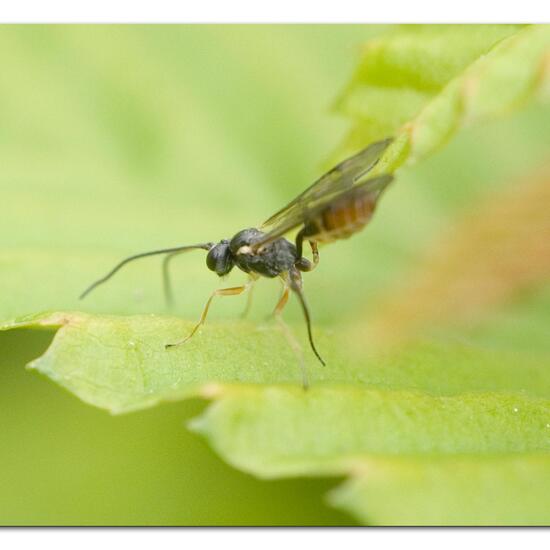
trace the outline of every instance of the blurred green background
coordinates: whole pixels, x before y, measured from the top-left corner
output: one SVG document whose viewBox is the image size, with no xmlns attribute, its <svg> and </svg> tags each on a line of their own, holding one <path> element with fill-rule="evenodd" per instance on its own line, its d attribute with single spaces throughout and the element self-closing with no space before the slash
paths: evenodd
<svg viewBox="0 0 550 550">
<path fill-rule="evenodd" d="M 387 26 L 114 26 L 1 26 L 0 139 L 0 218 L 1 270 L 10 274 L 10 258 L 33 254 L 33 272 L 11 272 L 16 291 L 0 297 L 5 318 L 46 309 L 82 309 L 112 313 L 164 312 L 158 262 L 148 261 L 133 266 L 83 304 L 76 302 L 77 293 L 121 257 L 144 250 L 228 237 L 241 228 L 258 224 L 319 176 L 349 125 L 329 110 L 352 73 L 363 41 L 389 30 Z M 0 398 L 3 446 L 0 456 L 0 524 L 353 524 L 349 517 L 322 505 L 323 494 L 338 480 L 259 481 L 225 466 L 197 436 L 185 431 L 184 422 L 202 409 L 200 401 L 176 403 L 122 417 L 111 417 L 78 401 L 22 366 L 45 350 L 52 335 L 22 331 L 0 334 Z M 316 323 L 328 326 L 369 316 L 380 290 L 391 287 L 456 215 L 476 200 L 544 162 L 550 137 L 550 110 L 535 105 L 507 119 L 462 132 L 450 145 L 419 166 L 402 172 L 399 186 L 389 192 L 369 232 L 322 251 L 322 266 L 307 278 L 306 287 Z M 178 259 L 175 277 L 180 315 L 195 319 L 208 293 L 219 283 L 199 255 Z M 263 318 L 280 288 L 261 284 L 252 318 Z M 213 318 L 231 318 L 245 305 L 239 300 L 216 303 Z M 294 319 L 300 312 L 291 303 L 287 317 Z"/>
<path fill-rule="evenodd" d="M 347 125 L 326 113 L 329 105 L 352 70 L 360 42 L 382 29 L 357 26 L 310 27 L 306 26 L 0 26 L 1 70 L 0 188 L 3 196 L 16 193 L 18 200 L 0 202 L 3 250 L 45 250 L 55 247 L 59 254 L 81 248 L 113 247 L 112 256 L 102 262 L 91 261 L 86 277 L 71 275 L 70 264 L 58 281 L 74 304 L 75 292 L 122 254 L 132 253 L 136 238 L 147 248 L 223 237 L 245 225 L 257 224 L 299 187 L 311 180 Z M 354 522 L 347 516 L 322 505 L 323 495 L 337 480 L 258 481 L 229 467 L 209 450 L 203 440 L 185 430 L 184 422 L 203 408 L 199 401 L 174 404 L 118 418 L 84 405 L 48 381 L 23 369 L 24 364 L 44 351 L 52 337 L 44 333 L 0 333 L 2 451 L 0 455 L 0 524 L 337 524 Z M 203 257 L 186 260 L 177 279 L 187 285 L 202 282 L 186 314 L 193 317 L 216 280 L 205 268 Z M 142 265 L 134 279 L 150 284 L 161 311 L 158 265 Z M 176 205 L 170 199 L 171 190 L 184 186 L 190 202 Z M 135 224 L 128 227 L 120 210 L 137 211 Z M 146 200 L 151 187 L 158 203 Z M 3 295 L 3 309 L 8 308 L 9 296 Z M 130 292 L 120 302 L 132 301 Z M 81 205 L 77 213 L 69 205 Z"/>
</svg>

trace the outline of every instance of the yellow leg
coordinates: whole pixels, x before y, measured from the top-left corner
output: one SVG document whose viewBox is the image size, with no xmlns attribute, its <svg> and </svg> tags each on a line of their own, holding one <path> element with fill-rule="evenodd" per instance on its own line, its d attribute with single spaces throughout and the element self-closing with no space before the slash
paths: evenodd
<svg viewBox="0 0 550 550">
<path fill-rule="evenodd" d="M 248 290 L 254 281 L 252 280 L 242 286 L 215 290 L 211 295 L 206 303 L 198 323 L 195 326 L 189 335 L 185 338 L 175 343 L 165 345 L 165 349 L 178 346 L 188 341 L 196 332 L 205 321 L 212 301 L 215 296 L 227 296 L 238 295 Z"/>
<path fill-rule="evenodd" d="M 313 263 L 304 257 L 300 257 L 295 264 L 295 267 L 300 271 L 305 272 L 309 272 L 315 269 L 319 262 L 319 256 L 318 245 L 316 241 L 309 241 L 310 246 L 312 251 L 312 257 Z"/>
<path fill-rule="evenodd" d="M 254 274 L 250 273 L 249 276 L 249 288 L 246 305 L 244 310 L 240 317 L 244 319 L 247 317 L 249 312 L 250 312 L 252 301 L 254 286 L 254 284 L 258 278 L 258 276 Z"/>
<path fill-rule="evenodd" d="M 283 292 L 273 312 L 273 315 L 276 316 L 281 314 L 288 301 L 289 295 L 289 287 L 288 287 L 285 282 Z"/>
<path fill-rule="evenodd" d="M 319 262 L 319 254 L 317 242 L 313 241 L 309 241 L 310 246 L 312 251 L 313 265 L 312 271 L 318 264 Z"/>
</svg>

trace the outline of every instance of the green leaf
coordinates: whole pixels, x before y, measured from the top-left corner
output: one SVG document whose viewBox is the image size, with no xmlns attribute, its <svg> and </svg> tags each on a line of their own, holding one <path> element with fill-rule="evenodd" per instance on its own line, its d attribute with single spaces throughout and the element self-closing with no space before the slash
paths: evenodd
<svg viewBox="0 0 550 550">
<path fill-rule="evenodd" d="M 479 455 L 512 453 L 547 452 L 550 448 L 550 429 L 548 425 L 550 401 L 501 393 L 477 393 L 443 397 L 407 391 L 382 390 L 352 386 L 329 387 L 318 385 L 305 396 L 296 391 L 272 387 L 263 389 L 220 389 L 216 396 L 221 397 L 193 427 L 206 435 L 216 449 L 233 464 L 257 474 L 266 476 L 295 475 L 341 474 L 353 471 L 355 458 L 362 455 L 381 456 L 406 455 L 437 456 L 471 454 Z"/>
<path fill-rule="evenodd" d="M 398 127 L 410 120 L 453 79 L 499 41 L 516 33 L 520 27 L 509 25 L 411 25 L 401 27 L 367 43 L 363 49 L 360 63 L 352 80 L 336 104 L 338 111 L 352 118 L 356 126 L 352 134 L 358 141 L 369 142 L 394 133 Z"/>
<path fill-rule="evenodd" d="M 494 457 L 453 457 L 427 460 L 410 457 L 395 458 L 391 457 L 359 459 L 355 465 L 355 476 L 330 495 L 330 500 L 334 505 L 347 509 L 363 521 L 383 525 L 394 525 L 397 516 L 401 525 L 483 525 L 502 526 L 547 525 L 549 521 L 550 458 L 546 455 L 536 454 L 526 454 L 519 458 L 515 455 Z"/>
<path fill-rule="evenodd" d="M 65 313 L 40 316 L 22 321 L 15 326 L 60 327 L 48 352 L 30 365 L 87 402 L 117 413 L 151 406 L 161 401 L 197 396 L 215 400 L 205 413 L 192 423 L 192 428 L 206 437 L 215 449 L 231 464 L 261 477 L 339 475 L 352 474 L 352 479 L 331 497 L 332 503 L 354 512 L 362 521 L 384 524 L 536 523 L 548 521 L 548 458 L 533 455 L 550 451 L 550 373 L 547 368 L 547 355 L 527 357 L 516 353 L 481 350 L 475 346 L 426 345 L 357 364 L 344 355 L 335 334 L 321 339 L 320 346 L 337 346 L 328 350 L 329 368 L 309 365 L 314 387 L 304 392 L 297 383 L 298 372 L 281 334 L 249 325 L 212 325 L 194 340 L 179 350 L 166 351 L 163 345 L 191 327 L 180 319 L 152 316 L 112 317 Z M 535 495 L 521 500 L 521 491 L 526 490 L 533 479 L 538 479 Z M 461 503 L 469 502 L 473 493 L 475 505 L 464 512 Z M 510 492 L 517 501 L 499 498 L 499 492 Z M 462 476 L 470 481 L 464 486 Z"/>
<path fill-rule="evenodd" d="M 514 353 L 484 353 L 474 348 L 427 345 L 381 359 L 355 365 L 333 349 L 328 368 L 310 366 L 314 387 L 305 392 L 297 383 L 299 373 L 280 333 L 246 324 L 239 326 L 211 326 L 195 341 L 175 350 L 166 351 L 163 346 L 189 329 L 190 324 L 175 318 L 151 316 L 113 317 L 60 313 L 21 321 L 16 327 L 60 327 L 48 352 L 30 365 L 90 403 L 117 413 L 148 407 L 161 401 L 199 395 L 221 399 L 196 426 L 207 432 L 215 444 L 260 475 L 316 472 L 317 463 L 324 464 L 331 457 L 337 465 L 344 458 L 366 452 L 378 454 L 523 452 L 548 450 L 550 443 L 549 415 L 550 379 L 543 358 L 531 358 L 530 385 L 513 365 Z M 412 357 L 424 365 L 424 379 L 416 377 L 417 389 L 409 390 L 411 372 L 402 366 Z M 497 376 L 490 377 L 483 392 L 483 381 L 492 362 L 504 376 L 500 385 Z M 476 359 L 486 372 L 474 374 Z M 380 375 L 386 371 L 393 377 L 390 384 Z M 446 365 L 445 373 L 436 374 L 442 363 Z M 281 466 L 275 458 L 287 454 Z M 243 350 L 241 341 L 250 342 Z M 288 437 L 296 443 L 289 447 Z M 310 461 L 304 471 L 301 464 Z"/>
<path fill-rule="evenodd" d="M 508 113 L 532 100 L 548 98 L 550 87 L 550 72 L 548 68 L 548 52 L 550 48 L 550 29 L 544 25 L 531 26 L 518 31 L 512 26 L 436 26 L 412 27 L 374 41 L 365 48 L 361 65 L 352 82 L 338 103 L 339 111 L 351 117 L 356 124 L 349 135 L 340 154 L 355 150 L 363 144 L 390 135 L 396 135 L 396 143 L 386 152 L 386 161 L 380 163 L 379 171 L 393 171 L 405 163 L 412 164 L 426 157 L 446 142 L 463 127 Z"/>
<path fill-rule="evenodd" d="M 339 58 L 324 58 L 349 30 L 323 30 L 321 38 L 306 41 L 298 31 L 195 28 L 9 30 L 0 35 L 0 45 L 14 54 L 4 69 L 12 85 L 0 88 L 4 102 L 16 116 L 7 118 L 0 181 L 5 205 L 0 216 L 0 319 L 3 328 L 57 329 L 51 346 L 31 366 L 91 405 L 119 414 L 196 396 L 214 401 L 192 425 L 228 463 L 262 478 L 286 476 L 347 476 L 329 499 L 366 524 L 549 523 L 550 353 L 543 327 L 550 321 L 546 262 L 538 261 L 547 241 L 543 207 L 549 180 L 543 175 L 530 193 L 506 196 L 505 179 L 526 172 L 521 184 L 546 157 L 549 128 L 548 27 L 481 26 L 354 29 L 355 37 L 380 34 L 365 48 L 361 66 L 337 106 L 356 123 L 340 154 L 392 133 L 397 138 L 377 170 L 402 168 L 367 236 L 323 250 L 321 266 L 306 279 L 317 344 L 328 363 L 323 369 L 307 348 L 303 351 L 312 388 L 303 391 L 298 361 L 277 326 L 268 322 L 211 321 L 186 345 L 166 351 L 165 345 L 188 335 L 193 322 L 168 315 L 161 299 L 159 263 L 151 259 L 127 268 L 83 303 L 76 300 L 81 291 L 122 257 L 144 250 L 221 238 L 266 217 L 316 177 L 313 165 L 333 144 L 337 126 L 319 121 L 319 114 L 344 74 Z M 212 289 L 202 252 L 190 252 L 176 268 L 177 313 L 194 320 Z M 424 294 L 402 290 L 420 256 L 430 245 L 449 254 L 440 271 L 420 265 Z M 488 203 L 517 206 L 512 217 L 478 207 L 481 183 Z M 370 329 L 390 325 L 400 344 L 383 348 Z M 288 316 L 301 342 L 308 343 L 296 304 L 289 305 Z M 455 249 L 438 236 L 454 225 L 466 236 Z M 256 317 L 270 311 L 277 297 L 259 294 Z M 218 301 L 213 309 L 231 317 L 241 305 Z M 476 309 L 484 287 L 505 289 Z M 444 142 L 470 125 L 448 150 L 428 159 Z M 472 128 L 532 103 L 516 117 Z M 41 44 L 42 59 L 26 50 L 31 43 Z M 478 237 L 484 231 L 499 233 L 498 239 Z M 452 305 L 458 302 L 463 316 L 454 315 Z M 495 259 L 484 252 L 494 244 Z M 426 331 L 422 319 L 436 324 Z M 442 303 L 445 315 L 433 314 Z M 24 86 L 31 74 L 35 86 Z M 281 129 L 273 138 L 269 128 Z"/>
</svg>

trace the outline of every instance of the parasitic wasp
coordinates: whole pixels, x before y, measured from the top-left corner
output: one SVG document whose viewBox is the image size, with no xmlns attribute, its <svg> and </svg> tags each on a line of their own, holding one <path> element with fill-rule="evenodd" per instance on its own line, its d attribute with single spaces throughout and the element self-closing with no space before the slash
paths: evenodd
<svg viewBox="0 0 550 550">
<path fill-rule="evenodd" d="M 90 285 L 81 295 L 81 300 L 98 286 L 108 280 L 125 265 L 134 260 L 155 255 L 165 255 L 163 262 L 163 279 L 166 299 L 169 303 L 173 300 L 168 268 L 170 260 L 176 255 L 189 250 L 200 249 L 207 251 L 206 261 L 207 267 L 221 277 L 227 275 L 235 266 L 249 275 L 249 280 L 245 285 L 215 290 L 207 300 L 199 320 L 190 333 L 180 341 L 166 344 L 166 349 L 181 345 L 190 339 L 205 321 L 214 296 L 226 296 L 239 295 L 251 290 L 254 283 L 259 277 L 280 278 L 283 284 L 283 291 L 274 311 L 276 318 L 282 323 L 281 314 L 292 291 L 297 297 L 304 315 L 311 349 L 321 363 L 326 365 L 314 343 L 310 313 L 304 296 L 301 273 L 311 271 L 318 265 L 319 259 L 318 245 L 349 237 L 363 228 L 371 219 L 379 198 L 394 177 L 389 173 L 365 179 L 393 140 L 389 138 L 370 145 L 358 153 L 340 163 L 320 178 L 288 204 L 269 218 L 259 228 L 250 228 L 240 231 L 230 239 L 151 251 L 133 255 L 123 260 L 104 276 Z M 312 262 L 303 256 L 303 241 L 310 243 Z M 300 349 L 284 324 L 286 337 L 295 351 Z M 295 228 L 300 228 L 293 243 L 283 237 Z M 307 387 L 307 378 L 303 361 L 300 360 L 304 387 Z"/>
</svg>

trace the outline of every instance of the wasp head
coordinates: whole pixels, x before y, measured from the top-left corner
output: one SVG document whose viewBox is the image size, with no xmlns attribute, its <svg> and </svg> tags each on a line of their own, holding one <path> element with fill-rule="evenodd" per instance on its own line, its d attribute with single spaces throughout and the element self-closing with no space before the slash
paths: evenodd
<svg viewBox="0 0 550 550">
<path fill-rule="evenodd" d="M 234 259 L 229 244 L 229 240 L 224 239 L 210 249 L 206 259 L 207 267 L 221 277 L 228 274 L 234 268 Z"/>
</svg>

